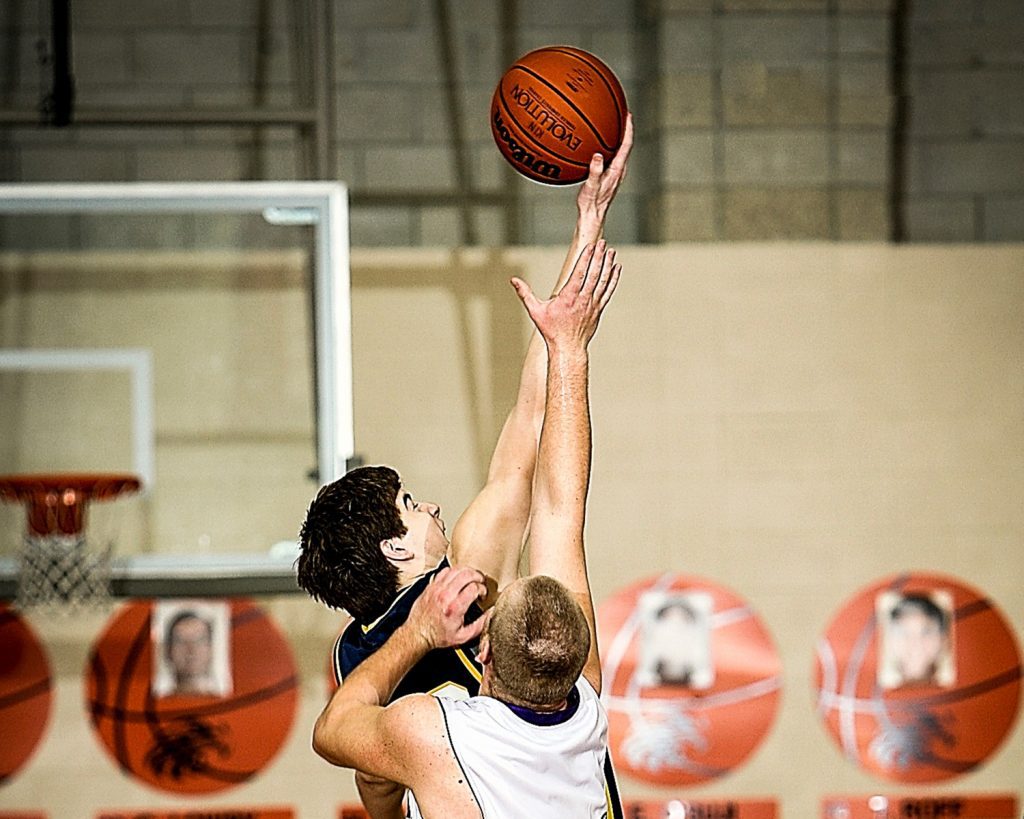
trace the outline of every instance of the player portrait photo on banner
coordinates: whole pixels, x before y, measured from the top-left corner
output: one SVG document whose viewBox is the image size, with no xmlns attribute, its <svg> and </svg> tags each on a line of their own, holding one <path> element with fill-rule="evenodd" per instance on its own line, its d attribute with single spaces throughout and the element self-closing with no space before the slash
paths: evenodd
<svg viewBox="0 0 1024 819">
<path fill-rule="evenodd" d="M 937 589 L 929 593 L 903 594 L 887 590 L 876 597 L 876 617 L 880 633 L 878 679 L 879 685 L 886 690 L 915 685 L 932 685 L 948 688 L 955 684 L 956 674 L 953 646 L 953 618 L 952 598 L 948 591 Z"/>
<path fill-rule="evenodd" d="M 226 697 L 232 693 L 232 676 L 230 664 L 230 611 L 227 603 L 196 600 L 164 600 L 154 603 L 152 624 L 153 658 L 153 695 L 158 698 L 173 696 L 201 696 Z"/>
<path fill-rule="evenodd" d="M 641 624 L 640 658 L 637 671 L 637 682 L 640 687 L 677 686 L 698 690 L 708 689 L 713 683 L 715 674 L 711 656 L 710 617 L 713 601 L 709 594 L 698 592 L 683 593 L 660 591 L 649 591 L 641 595 L 637 606 Z"/>
</svg>

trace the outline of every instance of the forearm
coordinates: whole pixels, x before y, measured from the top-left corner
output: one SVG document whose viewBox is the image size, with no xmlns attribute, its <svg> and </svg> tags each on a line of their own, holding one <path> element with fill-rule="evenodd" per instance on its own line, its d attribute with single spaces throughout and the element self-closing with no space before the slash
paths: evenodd
<svg viewBox="0 0 1024 819">
<path fill-rule="evenodd" d="M 547 408 L 539 448 L 534 493 L 534 529 L 537 536 L 531 540 L 531 573 L 544 573 L 554 576 L 576 593 L 589 593 L 583 547 L 583 525 L 590 470 L 591 450 L 591 434 L 588 389 L 589 358 L 585 348 L 565 346 L 551 350 L 546 385 Z"/>
<path fill-rule="evenodd" d="M 313 746 L 317 753 L 334 764 L 349 767 L 356 767 L 350 755 L 350 742 L 358 738 L 349 735 L 349 727 L 346 717 L 356 710 L 364 710 L 368 707 L 383 708 L 408 670 L 429 651 L 428 642 L 407 624 L 397 629 L 382 647 L 366 659 L 343 680 L 317 721 L 313 733 Z"/>
<path fill-rule="evenodd" d="M 523 427 L 535 443 L 539 438 L 545 407 L 545 376 L 547 353 L 545 342 L 536 328 L 532 331 L 520 378 L 516 403 L 506 422 L 502 437 L 515 434 L 513 427 Z M 553 295 L 558 293 L 565 284 L 578 258 L 586 245 L 596 243 L 603 231 L 604 218 L 592 210 L 588 212 L 581 211 L 578 216 L 571 242 L 557 279 L 551 291 Z M 517 450 L 528 459 L 531 473 L 536 451 L 536 445 L 529 449 L 522 447 Z M 496 458 L 491 467 L 492 474 L 498 463 Z M 500 438 L 496 453 L 502 444 Z"/>
</svg>

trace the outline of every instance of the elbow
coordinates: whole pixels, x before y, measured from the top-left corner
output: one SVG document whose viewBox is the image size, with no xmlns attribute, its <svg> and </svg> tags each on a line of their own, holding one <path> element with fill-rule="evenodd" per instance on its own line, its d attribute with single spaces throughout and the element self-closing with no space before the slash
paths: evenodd
<svg viewBox="0 0 1024 819">
<path fill-rule="evenodd" d="M 344 761 L 333 735 L 326 712 L 318 718 L 314 726 L 311 745 L 314 752 L 326 761 L 337 766 L 344 766 Z"/>
<path fill-rule="evenodd" d="M 330 761 L 327 752 L 327 740 L 323 714 L 317 720 L 314 726 L 312 736 L 312 748 L 315 753 L 321 757 Z"/>
</svg>

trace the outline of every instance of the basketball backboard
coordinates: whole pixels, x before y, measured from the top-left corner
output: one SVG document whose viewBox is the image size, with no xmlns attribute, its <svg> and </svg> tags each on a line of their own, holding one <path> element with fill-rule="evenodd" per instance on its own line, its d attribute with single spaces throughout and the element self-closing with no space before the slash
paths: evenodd
<svg viewBox="0 0 1024 819">
<path fill-rule="evenodd" d="M 112 572 L 113 593 L 122 596 L 155 596 L 284 593 L 295 591 L 292 544 L 306 505 L 318 486 L 343 474 L 353 453 L 347 194 L 338 182 L 289 182 L 1 185 L 0 204 L 4 240 L 0 265 L 0 474 L 78 471 L 131 472 L 143 481 L 128 533 L 120 523 Z M 0 599 L 14 595 L 17 567 L 6 542 L 0 545 Z M 3 536 L 10 538 L 11 520 L 24 520 L 21 510 L 6 509 Z"/>
</svg>

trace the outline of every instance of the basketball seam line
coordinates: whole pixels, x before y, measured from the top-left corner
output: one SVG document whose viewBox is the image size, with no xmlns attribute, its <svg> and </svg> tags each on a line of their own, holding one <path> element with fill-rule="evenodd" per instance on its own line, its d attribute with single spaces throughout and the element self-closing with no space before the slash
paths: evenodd
<svg viewBox="0 0 1024 819">
<path fill-rule="evenodd" d="M 560 47 L 549 47 L 550 50 L 565 54 L 578 59 L 592 68 L 606 85 L 616 109 L 617 116 L 620 132 L 623 127 L 623 118 L 621 109 L 619 105 L 617 96 L 604 74 L 602 68 L 596 65 L 584 56 Z M 614 75 L 614 73 L 611 68 L 605 65 L 604 67 Z"/>
</svg>

